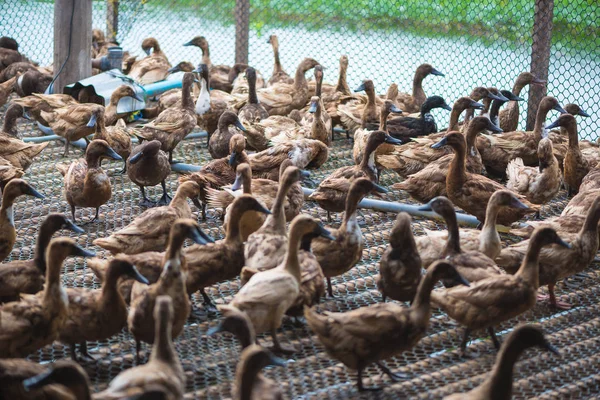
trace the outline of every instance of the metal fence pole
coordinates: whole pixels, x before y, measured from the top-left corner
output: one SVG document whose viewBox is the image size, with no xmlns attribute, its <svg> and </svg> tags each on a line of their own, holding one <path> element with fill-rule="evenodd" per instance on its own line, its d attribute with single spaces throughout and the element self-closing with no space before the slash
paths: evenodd
<svg viewBox="0 0 600 400">
<path fill-rule="evenodd" d="M 532 52 L 531 53 L 531 72 L 541 79 L 548 80 L 548 77 L 553 21 L 554 0 L 535 0 Z M 527 130 L 532 130 L 535 122 L 535 118 L 539 102 L 547 94 L 547 85 L 531 85 L 529 94 L 527 122 Z"/>
<path fill-rule="evenodd" d="M 119 0 L 107 0 L 106 23 L 106 31 L 107 35 L 106 39 L 110 42 L 115 42 L 117 37 L 118 29 L 119 4 Z"/>
<path fill-rule="evenodd" d="M 248 64 L 249 40 L 249 24 L 250 4 L 250 0 L 236 0 L 235 12 L 236 26 L 236 33 L 235 62 L 238 63 Z"/>
<path fill-rule="evenodd" d="M 53 63 L 55 74 L 61 72 L 53 84 L 54 93 L 62 93 L 64 86 L 82 79 L 91 76 L 92 17 L 92 0 L 55 0 L 54 11 L 54 59 Z"/>
</svg>

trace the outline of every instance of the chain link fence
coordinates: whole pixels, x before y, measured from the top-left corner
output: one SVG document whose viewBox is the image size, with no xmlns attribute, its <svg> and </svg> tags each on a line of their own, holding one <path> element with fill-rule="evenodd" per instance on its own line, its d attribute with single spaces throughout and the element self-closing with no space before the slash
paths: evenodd
<svg viewBox="0 0 600 400">
<path fill-rule="evenodd" d="M 208 40 L 213 64 L 228 64 L 246 60 L 268 78 L 273 68 L 273 51 L 266 39 L 274 33 L 279 37 L 281 64 L 292 77 L 299 60 L 310 55 L 326 67 L 326 81 L 336 82 L 339 56 L 346 53 L 349 57 L 348 81 L 352 89 L 364 79 L 372 79 L 380 93 L 391 83 L 396 81 L 402 91 L 410 92 L 414 70 L 420 63 L 427 62 L 446 74 L 446 78 L 428 77 L 423 85 L 428 95 L 437 94 L 451 101 L 470 92 L 473 87 L 481 85 L 510 89 L 520 72 L 530 70 L 545 79 L 547 65 L 548 93 L 558 98 L 562 104 L 577 103 L 592 116 L 579 122 L 580 137 L 596 140 L 600 129 L 600 8 L 595 0 L 514 0 L 485 0 L 475 3 L 462 0 L 427 1 L 415 0 L 368 0 L 348 2 L 341 0 L 311 0 L 304 2 L 288 0 L 237 0 L 212 1 L 170 0 L 93 0 L 93 26 L 106 31 L 108 19 L 117 18 L 117 39 L 124 48 L 139 56 L 144 56 L 140 46 L 144 37 L 156 37 L 173 65 L 180 61 L 200 62 L 201 50 L 182 46 L 194 36 L 204 36 Z M 6 0 L 0 3 L 1 34 L 14 37 L 19 41 L 23 53 L 44 65 L 51 64 L 53 53 L 53 3 L 48 1 Z M 542 42 L 531 55 L 534 38 L 543 42 L 551 33 L 551 45 L 547 50 Z M 521 108 L 520 128 L 526 128 L 527 106 Z M 444 121 L 449 117 L 438 110 L 437 120 Z M 119 12 L 107 16 L 107 7 Z M 527 87 L 523 94 L 527 98 Z"/>
</svg>

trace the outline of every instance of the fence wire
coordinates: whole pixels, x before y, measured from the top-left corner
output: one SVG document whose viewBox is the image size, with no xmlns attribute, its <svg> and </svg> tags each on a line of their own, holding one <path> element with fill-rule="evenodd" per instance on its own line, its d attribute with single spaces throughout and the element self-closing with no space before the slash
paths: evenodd
<svg viewBox="0 0 600 400">
<path fill-rule="evenodd" d="M 346 53 L 349 57 L 348 81 L 352 89 L 364 79 L 373 79 L 378 92 L 384 92 L 390 83 L 397 82 L 402 91 L 410 92 L 414 71 L 419 64 L 427 61 L 446 74 L 446 78 L 428 77 L 424 83 L 426 94 L 443 96 L 450 102 L 480 85 L 511 89 L 518 74 L 531 69 L 533 39 L 539 33 L 534 26 L 535 9 L 547 9 L 548 0 L 483 0 L 475 3 L 463 0 L 365 0 L 349 2 L 342 0 L 249 0 L 249 30 L 240 34 L 239 40 L 248 42 L 248 63 L 269 77 L 273 66 L 273 52 L 266 39 L 272 34 L 278 34 L 282 66 L 292 76 L 301 58 L 311 56 L 326 67 L 326 81 L 336 82 L 339 56 Z M 93 0 L 93 27 L 106 30 L 107 2 L 116 3 L 118 11 L 118 40 L 125 49 L 139 56 L 144 56 L 140 44 L 145 37 L 156 37 L 173 65 L 182 60 L 200 63 L 201 49 L 182 46 L 194 36 L 204 36 L 209 41 L 212 63 L 232 65 L 236 58 L 236 23 L 240 23 L 243 15 L 236 13 L 236 1 L 186 0 Z M 557 97 L 562 104 L 577 103 L 592 116 L 579 122 L 580 137 L 596 140 L 600 129 L 600 8 L 596 0 L 554 0 L 553 18 L 545 17 L 542 30 L 552 21 L 553 28 L 548 71 L 548 93 Z M 53 61 L 53 2 L 21 0 L 4 0 L 0 5 L 0 34 L 14 37 L 19 41 L 23 53 L 45 66 Z M 521 108 L 520 128 L 525 129 L 527 106 Z M 438 110 L 435 116 L 439 121 L 447 121 L 448 115 Z M 523 97 L 528 98 L 528 88 L 524 88 Z"/>
</svg>

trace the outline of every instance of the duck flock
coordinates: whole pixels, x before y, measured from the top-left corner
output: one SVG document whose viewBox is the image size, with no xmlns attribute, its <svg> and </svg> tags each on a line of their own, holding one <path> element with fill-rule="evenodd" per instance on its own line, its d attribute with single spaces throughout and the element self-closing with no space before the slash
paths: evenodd
<svg viewBox="0 0 600 400">
<path fill-rule="evenodd" d="M 512 397 L 512 368 L 522 351 L 534 346 L 559 354 L 539 325 L 514 325 L 501 345 L 494 329 L 543 303 L 562 311 L 573 306 L 554 293 L 556 283 L 586 270 L 598 255 L 600 208 L 600 149 L 597 143 L 578 139 L 577 118 L 590 116 L 578 106 L 547 95 L 539 102 L 533 131 L 517 131 L 523 87 L 547 84 L 529 72 L 520 73 L 511 90 L 476 86 L 469 95 L 450 101 L 424 92 L 424 79 L 448 79 L 429 63 L 416 68 L 411 93 L 400 92 L 405 83 L 393 84 L 381 95 L 368 78 L 352 91 L 346 80 L 350 59 L 341 55 L 338 82 L 324 83 L 324 70 L 315 58 L 303 58 L 292 77 L 281 66 L 277 36 L 270 36 L 275 62 L 270 78 L 248 65 L 212 65 L 207 38 L 198 36 L 183 45 L 201 49 L 203 61 L 197 66 L 185 60 L 173 67 L 154 38 L 143 40 L 144 59 L 125 54 L 123 71 L 142 86 L 165 79 L 169 74 L 182 72 L 182 86 L 149 101 L 127 83 L 115 90 L 106 106 L 60 94 L 42 94 L 52 79 L 52 70 L 37 65 L 19 52 L 16 40 L 0 37 L 0 105 L 6 104 L 0 140 L 0 262 L 0 362 L 0 399 L 183 399 L 188 378 L 174 345 L 197 306 L 215 323 L 208 336 L 232 332 L 243 347 L 230 390 L 232 399 L 283 399 L 282 385 L 262 374 L 263 367 L 286 368 L 301 348 L 290 346 L 278 331 L 285 319 L 305 324 L 328 355 L 352 371 L 358 392 L 382 389 L 363 383 L 373 365 L 395 382 L 407 377 L 384 362 L 414 348 L 427 335 L 433 311 L 440 309 L 465 331 L 459 350 L 462 357 L 475 357 L 468 347 L 470 338 L 489 336 L 498 353 L 492 372 L 472 391 L 448 396 L 453 399 L 507 399 Z M 422 204 L 417 211 L 434 213 L 445 221 L 447 229 L 414 236 L 411 215 L 400 211 L 391 229 L 375 280 L 381 301 L 344 312 L 322 312 L 318 302 L 336 296 L 332 279 L 350 271 L 362 260 L 365 241 L 358 218 L 359 203 L 367 196 L 382 197 L 391 189 L 400 190 Z M 65 139 L 64 157 L 74 152 L 83 158 L 55 160 L 56 169 L 64 176 L 64 198 L 72 215 L 49 213 L 40 223 L 32 259 L 6 261 L 22 232 L 16 232 L 14 214 L 18 196 L 44 197 L 27 180 L 27 170 L 49 144 L 21 141 L 19 119 L 34 120 Z M 142 211 L 128 225 L 92 242 L 110 256 L 103 259 L 66 236 L 52 238 L 60 229 L 84 234 L 86 226 L 102 223 L 117 175 L 139 187 Z M 135 340 L 136 366 L 122 371 L 103 392 L 93 394 L 85 366 L 98 361 L 88 352 L 87 342 L 109 340 L 127 329 Z M 207 147 L 212 159 L 195 172 L 180 173 L 174 194 L 172 166 L 191 161 L 172 159 L 177 146 L 198 126 L 208 133 Z M 311 191 L 301 185 L 328 160 L 332 141 L 351 141 L 353 163 L 334 170 Z M 83 257 L 102 288 L 62 287 L 61 274 L 69 257 Z M 70 357 L 41 365 L 24 358 L 57 341 L 70 347 Z M 239 277 L 240 287 L 227 303 L 212 301 L 208 288 Z M 559 216 L 541 220 L 541 209 L 565 187 L 570 200 Z M 124 96 L 148 102 L 139 120 L 116 109 Z M 222 220 L 223 239 L 216 241 L 201 229 L 196 218 Z M 94 29 L 92 54 L 101 58 L 113 45 Z M 305 202 L 314 202 L 327 213 L 327 222 L 302 213 Z M 461 228 L 456 207 L 478 219 L 478 228 Z M 104 158 L 123 162 L 123 170 L 109 176 L 101 166 Z M 387 169 L 403 178 L 390 188 L 380 185 L 380 176 Z M 504 248 L 498 230 L 523 238 Z M 333 213 L 344 213 L 338 228 L 325 227 Z M 430 111 L 448 109 L 450 118 L 436 121 Z M 86 139 L 85 153 L 69 147 L 69 142 Z M 82 222 L 81 208 L 96 212 L 92 220 Z M 154 201 L 149 196 L 160 183 L 162 196 Z M 190 297 L 198 293 L 204 304 L 193 307 Z M 191 47 L 190 59 L 200 55 Z"/>
</svg>

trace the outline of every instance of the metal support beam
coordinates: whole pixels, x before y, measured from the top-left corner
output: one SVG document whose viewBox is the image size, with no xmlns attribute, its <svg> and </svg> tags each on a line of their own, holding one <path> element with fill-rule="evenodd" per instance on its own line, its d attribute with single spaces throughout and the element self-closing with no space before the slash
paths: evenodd
<svg viewBox="0 0 600 400">
<path fill-rule="evenodd" d="M 533 34 L 533 39 L 531 55 L 531 66 L 530 71 L 538 78 L 548 81 L 550 55 L 553 24 L 553 16 L 554 0 L 535 0 L 535 4 Z M 547 85 L 530 85 L 530 89 L 528 103 L 528 113 L 526 126 L 527 130 L 532 130 L 534 125 L 538 107 L 540 101 L 547 94 Z"/>
<path fill-rule="evenodd" d="M 53 65 L 55 74 L 59 74 L 53 85 L 53 93 L 63 93 L 63 89 L 66 85 L 91 76 L 92 14 L 92 0 L 55 0 L 54 9 L 54 56 Z"/>
<path fill-rule="evenodd" d="M 235 60 L 236 63 L 248 64 L 249 40 L 249 28 L 250 6 L 250 0 L 236 0 L 235 12 L 236 26 Z"/>
</svg>

